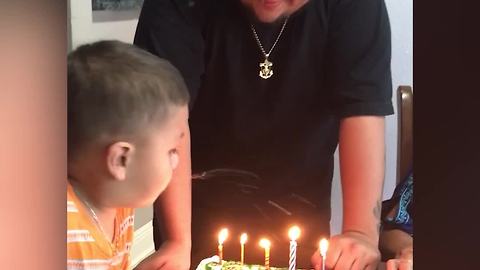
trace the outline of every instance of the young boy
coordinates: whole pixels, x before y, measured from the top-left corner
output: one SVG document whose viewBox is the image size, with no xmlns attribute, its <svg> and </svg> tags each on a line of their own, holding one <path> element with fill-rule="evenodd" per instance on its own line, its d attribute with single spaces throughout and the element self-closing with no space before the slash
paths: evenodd
<svg viewBox="0 0 480 270">
<path fill-rule="evenodd" d="M 116 41 L 103 41 L 81 46 L 68 56 L 68 137 L 67 238 L 67 269 L 127 269 L 129 265 L 129 253 L 133 239 L 133 208 L 143 207 L 153 203 L 169 183 L 172 173 L 179 161 L 176 147 L 182 138 L 188 135 L 188 107 L 189 95 L 181 75 L 170 63 L 132 45 Z"/>
</svg>

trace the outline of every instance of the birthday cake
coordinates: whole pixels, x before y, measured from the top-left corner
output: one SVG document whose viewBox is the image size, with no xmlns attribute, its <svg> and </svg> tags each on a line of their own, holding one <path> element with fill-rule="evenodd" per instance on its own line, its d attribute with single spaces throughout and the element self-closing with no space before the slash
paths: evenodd
<svg viewBox="0 0 480 270">
<path fill-rule="evenodd" d="M 201 261 L 197 267 L 196 270 L 265 270 L 266 268 L 265 266 L 261 265 L 251 265 L 247 264 L 241 265 L 241 263 L 237 261 L 222 261 L 222 264 L 219 263 L 219 257 L 216 255 L 209 258 L 207 258 Z M 269 267 L 271 268 L 268 269 L 273 270 L 288 270 L 288 268 Z"/>
<path fill-rule="evenodd" d="M 296 240 L 299 238 L 300 232 L 299 226 L 292 226 L 289 231 L 290 244 L 289 255 L 289 267 L 276 267 L 270 266 L 270 242 L 268 239 L 264 238 L 260 240 L 259 244 L 265 251 L 265 265 L 259 265 L 244 263 L 245 245 L 247 238 L 247 234 L 243 233 L 240 238 L 241 252 L 241 262 L 223 259 L 223 244 L 228 235 L 228 229 L 225 228 L 221 230 L 218 236 L 218 255 L 203 259 L 196 268 L 196 270 L 281 270 L 296 269 L 297 256 L 296 258 L 297 244 Z M 322 239 L 320 243 L 320 252 L 323 257 L 328 247 L 328 242 L 326 239 Z"/>
</svg>

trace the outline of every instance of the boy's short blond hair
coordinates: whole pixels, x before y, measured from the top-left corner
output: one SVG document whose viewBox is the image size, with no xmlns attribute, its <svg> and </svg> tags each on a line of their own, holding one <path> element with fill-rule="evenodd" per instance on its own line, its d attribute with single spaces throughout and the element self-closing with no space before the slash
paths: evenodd
<svg viewBox="0 0 480 270">
<path fill-rule="evenodd" d="M 154 121 L 157 125 L 168 117 L 170 108 L 174 106 L 181 106 L 188 105 L 189 99 L 189 93 L 182 77 L 178 70 L 167 61 L 156 56 L 133 45 L 117 41 L 102 41 L 81 46 L 68 55 L 68 78 L 67 82 L 68 100 L 68 152 L 69 160 L 74 157 L 80 148 L 93 141 L 105 136 L 115 137 L 119 135 L 134 136 Z"/>
</svg>

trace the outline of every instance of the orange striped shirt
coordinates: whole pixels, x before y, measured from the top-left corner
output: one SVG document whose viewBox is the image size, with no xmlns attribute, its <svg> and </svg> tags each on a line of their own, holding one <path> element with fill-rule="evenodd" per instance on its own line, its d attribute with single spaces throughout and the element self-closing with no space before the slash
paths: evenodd
<svg viewBox="0 0 480 270">
<path fill-rule="evenodd" d="M 81 202 L 74 192 L 72 187 L 68 182 L 67 187 L 67 270 L 121 270 L 128 269 L 130 261 L 129 253 L 132 245 L 134 228 L 133 225 L 134 221 L 133 208 L 118 208 L 116 218 L 114 237 L 113 242 L 109 242 L 90 217 L 89 211 Z"/>
</svg>

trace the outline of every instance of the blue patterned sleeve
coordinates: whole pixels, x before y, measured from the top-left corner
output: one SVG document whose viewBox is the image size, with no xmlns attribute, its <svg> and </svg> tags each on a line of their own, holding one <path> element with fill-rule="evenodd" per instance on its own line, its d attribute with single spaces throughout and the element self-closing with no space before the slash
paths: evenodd
<svg viewBox="0 0 480 270">
<path fill-rule="evenodd" d="M 399 229 L 409 234 L 413 237 L 413 218 L 412 216 L 413 206 L 412 202 L 413 198 L 413 173 L 410 173 L 408 177 L 396 187 L 393 195 L 391 199 L 384 202 L 382 208 L 384 208 L 382 212 L 382 230 Z M 393 215 L 386 215 L 393 209 L 395 209 Z"/>
</svg>

